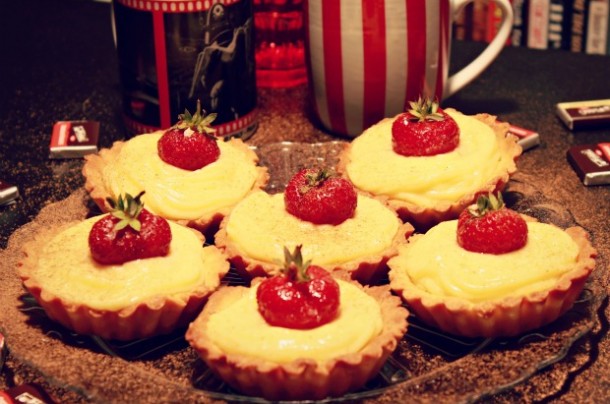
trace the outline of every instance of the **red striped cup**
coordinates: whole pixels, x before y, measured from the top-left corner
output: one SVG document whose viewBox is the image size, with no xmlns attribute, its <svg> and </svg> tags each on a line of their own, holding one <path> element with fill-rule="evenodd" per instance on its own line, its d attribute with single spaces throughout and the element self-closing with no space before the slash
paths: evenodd
<svg viewBox="0 0 610 404">
<path fill-rule="evenodd" d="M 451 26 L 459 10 L 472 0 L 305 0 L 304 5 L 306 36 L 306 60 L 314 110 L 321 124 L 333 133 L 352 137 L 357 136 L 365 129 L 385 117 L 391 117 L 405 110 L 409 102 L 421 95 L 441 99 L 455 93 L 475 78 L 492 62 L 502 49 L 510 33 L 512 22 L 512 8 L 508 0 L 493 0 L 503 12 L 503 19 L 497 35 L 480 55 L 460 71 L 448 78 L 451 34 Z"/>
</svg>

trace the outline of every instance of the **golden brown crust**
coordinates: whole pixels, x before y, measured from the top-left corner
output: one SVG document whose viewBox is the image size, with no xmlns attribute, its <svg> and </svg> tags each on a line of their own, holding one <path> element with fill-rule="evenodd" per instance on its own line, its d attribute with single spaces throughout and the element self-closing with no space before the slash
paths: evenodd
<svg viewBox="0 0 610 404">
<path fill-rule="evenodd" d="M 349 272 L 352 278 L 366 284 L 372 284 L 386 274 L 388 269 L 387 265 L 387 261 L 398 253 L 398 246 L 405 243 L 408 238 L 414 231 L 413 227 L 408 223 L 403 223 L 397 218 L 399 224 L 399 228 L 393 239 L 392 244 L 384 251 L 376 255 L 361 257 L 356 260 L 346 262 L 339 264 L 332 268 L 325 268 L 334 272 L 339 271 Z M 250 278 L 269 276 L 279 273 L 281 267 L 280 263 L 263 261 L 250 257 L 243 256 L 238 248 L 230 239 L 227 234 L 226 229 L 230 216 L 227 216 L 221 223 L 219 230 L 215 236 L 215 245 L 223 251 L 237 271 Z"/>
<path fill-rule="evenodd" d="M 57 234 L 79 222 L 70 222 L 56 228 L 43 230 L 23 246 L 24 256 L 18 264 L 18 272 L 25 286 L 42 307 L 50 318 L 80 334 L 96 335 L 106 339 L 131 340 L 169 333 L 182 326 L 186 325 L 198 315 L 210 294 L 220 286 L 220 281 L 230 268 L 228 262 L 221 268 L 215 268 L 218 275 L 218 282 L 212 285 L 200 284 L 193 291 L 177 294 L 155 297 L 146 302 L 135 304 L 116 310 L 104 310 L 94 309 L 78 302 L 68 301 L 59 296 L 49 292 L 36 278 L 38 262 L 43 253 L 43 246 Z M 192 230 L 201 240 L 203 245 L 203 237 L 199 232 Z"/>
<path fill-rule="evenodd" d="M 400 299 L 392 295 L 387 286 L 380 287 L 363 287 L 364 291 L 380 303 L 384 329 L 360 351 L 319 362 L 311 359 L 299 359 L 287 364 L 281 364 L 224 352 L 207 337 L 207 325 L 209 317 L 249 292 L 247 287 L 223 287 L 213 295 L 201 314 L 189 327 L 185 337 L 211 369 L 230 385 L 248 395 L 264 397 L 271 400 L 287 400 L 320 399 L 330 396 L 339 396 L 359 388 L 377 373 L 406 331 L 408 311 L 400 304 Z"/>
<path fill-rule="evenodd" d="M 98 207 L 104 212 L 108 212 L 110 208 L 107 202 L 107 198 L 112 196 L 110 192 L 106 187 L 103 177 L 103 172 L 104 168 L 108 163 L 117 159 L 125 143 L 124 141 L 116 141 L 110 149 L 102 149 L 98 153 L 85 156 L 85 163 L 83 167 L 82 172 L 85 178 L 85 183 L 84 187 Z M 195 219 L 173 220 L 176 222 L 189 227 L 194 228 L 204 233 L 210 231 L 211 233 L 215 232 L 223 218 L 230 213 L 232 206 L 228 206 L 220 209 L 208 215 Z M 228 143 L 244 152 L 245 156 L 255 164 L 259 161 L 258 155 L 244 143 L 241 139 L 231 138 Z M 267 183 L 269 179 L 268 168 L 256 165 L 257 178 L 251 189 L 251 192 L 263 188 Z"/>
<path fill-rule="evenodd" d="M 125 142 L 121 141 L 113 142 L 112 148 L 108 148 L 101 149 L 97 154 L 89 154 L 84 157 L 85 161 L 82 171 L 85 181 L 84 187 L 92 199 L 102 212 L 108 212 L 110 208 L 105 200 L 112 195 L 106 190 L 103 178 L 103 170 L 107 163 L 116 159 L 120 152 Z"/>
<path fill-rule="evenodd" d="M 502 190 L 511 177 L 517 170 L 516 161 L 522 152 L 522 148 L 517 142 L 517 138 L 508 133 L 509 124 L 498 121 L 495 116 L 487 114 L 478 114 L 473 117 L 490 126 L 493 130 L 503 153 L 510 158 L 513 162 L 506 172 L 498 172 L 496 176 L 490 178 L 486 185 L 477 191 L 464 196 L 460 200 L 452 202 L 441 202 L 433 208 L 425 208 L 406 201 L 385 197 L 389 206 L 396 211 L 403 221 L 412 223 L 418 230 L 423 231 L 442 221 L 457 218 L 462 210 L 474 202 L 479 194 Z M 337 171 L 349 179 L 346 168 L 351 161 L 350 144 L 340 153 Z M 387 121 L 395 118 L 386 118 Z M 447 112 L 454 109 L 446 109 Z"/>
<path fill-rule="evenodd" d="M 595 266 L 594 258 L 597 253 L 589 241 L 588 233 L 579 227 L 570 227 L 566 231 L 579 247 L 579 253 L 575 267 L 560 278 L 553 289 L 537 292 L 521 297 L 510 297 L 475 304 L 460 298 L 433 295 L 419 288 L 412 282 L 404 269 L 391 268 L 389 275 L 391 288 L 403 297 L 412 311 L 427 323 L 449 333 L 470 337 L 487 337 L 514 336 L 552 322 L 569 309 L 581 292 L 589 275 Z"/>
</svg>

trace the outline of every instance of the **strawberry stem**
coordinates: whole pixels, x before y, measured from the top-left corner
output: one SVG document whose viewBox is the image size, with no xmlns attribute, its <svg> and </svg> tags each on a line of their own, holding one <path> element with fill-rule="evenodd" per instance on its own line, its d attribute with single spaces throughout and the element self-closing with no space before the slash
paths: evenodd
<svg viewBox="0 0 610 404">
<path fill-rule="evenodd" d="M 411 114 L 416 121 L 423 122 L 427 120 L 436 121 L 440 121 L 444 120 L 444 116 L 438 111 L 439 106 L 438 102 L 433 101 L 428 98 L 423 98 L 420 96 L 416 102 L 411 101 L 409 102 L 411 109 L 408 110 L 408 113 Z"/>
<path fill-rule="evenodd" d="M 496 196 L 492 193 L 485 195 L 480 195 L 477 199 L 476 205 L 469 208 L 471 214 L 476 217 L 482 217 L 487 213 L 493 211 L 501 209 L 505 206 L 502 195 L 499 191 Z"/>
<path fill-rule="evenodd" d="M 284 247 L 284 256 L 285 260 L 284 267 L 282 271 L 290 280 L 297 282 L 306 282 L 311 280 L 306 271 L 312 261 L 310 260 L 303 262 L 302 252 L 301 254 L 302 245 L 296 245 L 292 254 L 287 247 Z"/>
<path fill-rule="evenodd" d="M 184 114 L 178 115 L 178 122 L 175 126 L 176 128 L 181 129 L 193 128 L 200 133 L 208 135 L 212 135 L 217 131 L 210 124 L 216 119 L 217 115 L 216 113 L 211 113 L 206 115 L 205 111 L 202 112 L 200 100 L 198 99 L 195 113 L 191 114 L 186 108 Z"/>
<path fill-rule="evenodd" d="M 305 175 L 306 179 L 307 185 L 300 187 L 299 192 L 300 194 L 304 195 L 312 189 L 318 187 L 328 179 L 332 177 L 332 174 L 328 170 L 324 169 L 319 169 L 309 173 Z"/>
<path fill-rule="evenodd" d="M 107 201 L 112 209 L 110 213 L 120 221 L 115 224 L 114 229 L 118 231 L 129 226 L 134 230 L 139 232 L 141 228 L 141 224 L 138 217 L 144 206 L 141 198 L 145 191 L 141 191 L 136 197 L 132 197 L 129 193 L 125 193 L 125 196 L 119 195 L 117 201 L 109 197 Z"/>
<path fill-rule="evenodd" d="M 316 187 L 318 186 L 326 180 L 331 177 L 331 175 L 328 170 L 324 169 L 320 169 L 322 170 L 318 170 L 313 174 L 307 174 L 308 185 L 312 187 Z"/>
</svg>

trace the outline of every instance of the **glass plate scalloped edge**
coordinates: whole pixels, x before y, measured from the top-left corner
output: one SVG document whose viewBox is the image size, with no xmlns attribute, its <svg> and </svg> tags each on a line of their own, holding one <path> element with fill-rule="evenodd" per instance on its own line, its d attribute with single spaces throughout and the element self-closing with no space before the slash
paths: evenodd
<svg viewBox="0 0 610 404">
<path fill-rule="evenodd" d="M 2 256 L 3 268 L 0 279 L 5 290 L 1 298 L 0 330 L 5 334 L 11 355 L 38 372 L 55 386 L 73 391 L 94 402 L 127 401 L 136 397 L 139 402 L 195 401 L 266 402 L 261 399 L 242 395 L 231 390 L 212 374 L 185 343 L 180 333 L 131 344 L 122 344 L 74 335 L 47 319 L 25 293 L 14 270 L 20 246 L 27 236 L 38 228 L 85 217 L 91 210 L 91 203 L 82 189 L 75 192 L 67 199 L 44 208 L 36 219 L 15 232 Z M 517 338 L 499 339 L 470 339 L 456 338 L 433 330 L 411 315 L 408 332 L 379 374 L 363 390 L 325 401 L 347 401 L 367 399 L 390 401 L 407 398 L 412 401 L 437 401 L 470 402 L 505 390 L 525 380 L 544 368 L 563 359 L 573 344 L 593 329 L 599 323 L 598 310 L 606 295 L 599 279 L 605 273 L 598 264 L 583 293 L 572 309 L 554 323 Z M 333 142 L 313 144 L 283 142 L 260 146 L 257 151 L 261 157 L 261 164 L 270 168 L 271 179 L 267 189 L 271 192 L 280 191 L 292 173 L 304 166 L 334 166 L 345 142 Z M 517 174 L 508 185 L 506 196 L 507 202 L 517 210 L 562 227 L 576 224 L 571 214 L 554 201 L 545 197 Z M 73 212 L 71 217 L 57 215 L 58 211 Z M 229 277 L 228 282 L 240 282 Z"/>
</svg>

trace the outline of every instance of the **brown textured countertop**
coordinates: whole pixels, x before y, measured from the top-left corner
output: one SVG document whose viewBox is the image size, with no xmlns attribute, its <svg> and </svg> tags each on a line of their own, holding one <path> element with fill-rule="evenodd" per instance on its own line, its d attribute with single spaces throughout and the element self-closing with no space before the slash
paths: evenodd
<svg viewBox="0 0 610 404">
<path fill-rule="evenodd" d="M 63 200 L 81 187 L 83 182 L 80 172 L 82 160 L 48 160 L 48 145 L 52 124 L 57 120 L 88 119 L 101 121 L 100 147 L 106 147 L 125 136 L 120 115 L 120 97 L 116 61 L 109 22 L 109 4 L 93 2 L 57 0 L 24 0 L 4 4 L 0 19 L 0 126 L 0 179 L 19 186 L 21 196 L 14 205 L 0 207 L 0 248 L 6 248 L 9 237 L 18 228 L 31 221 L 43 207 Z M 573 145 L 610 141 L 610 128 L 573 132 L 568 131 L 554 114 L 554 105 L 560 101 L 610 98 L 610 57 L 576 54 L 563 51 L 540 51 L 521 48 L 506 48 L 490 68 L 468 87 L 442 104 L 470 114 L 488 112 L 514 124 L 535 130 L 541 134 L 541 145 L 524 153 L 517 163 L 522 179 L 568 211 L 578 223 L 590 231 L 600 255 L 596 281 L 604 291 L 608 288 L 607 272 L 610 255 L 610 186 L 584 187 L 566 161 L 566 150 Z M 577 341 L 562 360 L 543 367 L 531 377 L 498 394 L 477 398 L 485 401 L 512 402 L 517 401 L 598 402 L 610 400 L 610 341 L 607 318 L 610 312 L 605 298 L 599 313 L 599 321 L 591 332 Z M 337 139 L 310 123 L 306 86 L 283 90 L 260 90 L 259 95 L 259 129 L 248 142 L 258 146 L 280 141 L 321 142 Z M 9 355 L 0 377 L 0 389 L 24 382 L 36 381 L 53 390 L 58 398 L 65 402 L 87 401 L 81 395 L 71 391 L 55 391 L 57 379 L 43 379 L 37 370 Z M 454 70 L 482 49 L 482 44 L 456 43 L 453 50 Z M 375 401 L 394 402 L 407 396 L 425 399 L 426 395 L 397 385 Z M 0 271 L 11 271 L 6 260 L 0 260 Z M 431 390 L 444 388 L 440 377 L 436 386 L 428 386 Z M 488 363 L 491 373 L 495 364 Z"/>
</svg>

